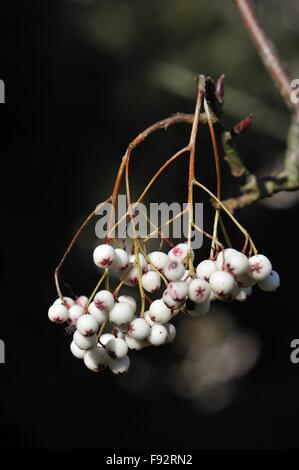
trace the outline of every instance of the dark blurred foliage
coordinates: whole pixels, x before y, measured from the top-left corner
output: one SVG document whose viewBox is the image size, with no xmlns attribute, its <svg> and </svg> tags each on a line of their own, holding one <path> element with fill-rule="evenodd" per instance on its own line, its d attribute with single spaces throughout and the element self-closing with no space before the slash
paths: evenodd
<svg viewBox="0 0 299 470">
<path fill-rule="evenodd" d="M 42 1 L 24 0 L 20 2 L 2 2 L 2 14 L 0 76 L 6 82 L 7 104 L 1 107 L 2 142 L 3 236 L 3 305 L 0 323 L 0 337 L 6 341 L 7 365 L 1 367 L 1 444 L 5 447 L 63 448 L 187 447 L 200 448 L 276 448 L 298 447 L 299 391 L 299 367 L 290 363 L 290 341 L 299 336 L 299 325 L 296 300 L 298 258 L 295 243 L 299 235 L 297 226 L 298 194 L 276 196 L 271 204 L 260 203 L 242 212 L 239 217 L 252 233 L 261 251 L 269 255 L 282 278 L 282 287 L 276 294 L 256 293 L 247 304 L 228 305 L 222 312 L 217 307 L 207 322 L 198 323 L 192 334 L 185 336 L 187 318 L 181 322 L 180 345 L 134 354 L 129 375 L 115 379 L 111 374 L 96 375 L 87 371 L 68 351 L 68 340 L 61 329 L 49 324 L 46 310 L 55 296 L 52 272 L 73 231 L 89 210 L 109 194 L 118 163 L 127 143 L 141 130 L 152 122 L 178 111 L 193 112 L 195 79 L 196 73 L 205 73 L 215 77 L 226 73 L 226 121 L 231 125 L 251 111 L 255 116 L 253 128 L 239 140 L 239 148 L 251 169 L 264 173 L 279 165 L 289 118 L 282 102 L 266 74 L 231 2 L 219 0 L 152 0 L 145 2 L 134 0 L 54 0 Z M 294 76 L 299 76 L 298 45 L 299 6 L 297 1 L 260 0 L 256 4 L 265 27 L 291 66 Z M 154 136 L 136 152 L 134 193 L 138 193 L 146 179 L 163 159 L 185 143 L 189 128 L 182 125 Z M 91 263 L 91 251 L 96 242 L 92 226 L 84 235 L 66 266 L 64 276 L 78 293 L 89 293 L 98 276 Z M 197 367 L 191 342 L 204 337 L 206 331 L 211 333 L 207 344 L 221 342 L 219 352 L 227 353 L 220 365 L 214 358 L 210 369 L 221 372 L 224 382 L 213 382 L 207 398 L 197 382 L 192 384 L 192 366 Z M 185 164 L 180 160 L 161 180 L 150 198 L 169 201 L 185 199 Z M 207 130 L 201 130 L 199 149 L 199 177 L 213 188 L 215 183 Z M 237 194 L 237 187 L 223 163 L 225 196 Z M 200 382 L 206 363 L 201 356 L 194 377 Z M 188 373 L 187 392 L 178 391 L 176 386 Z M 238 355 L 243 373 L 228 368 Z M 190 354 L 193 362 L 181 370 L 181 364 Z M 204 220 L 211 222 L 207 203 Z"/>
</svg>

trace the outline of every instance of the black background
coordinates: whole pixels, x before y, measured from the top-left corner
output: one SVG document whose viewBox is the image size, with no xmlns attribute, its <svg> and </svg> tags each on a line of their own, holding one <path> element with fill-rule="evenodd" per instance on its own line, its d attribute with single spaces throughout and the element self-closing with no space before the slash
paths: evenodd
<svg viewBox="0 0 299 470">
<path fill-rule="evenodd" d="M 0 366 L 0 446 L 14 448 L 239 448 L 298 448 L 299 386 L 299 367 L 290 363 L 290 341 L 299 336 L 297 295 L 298 287 L 297 206 L 281 212 L 258 206 L 247 209 L 240 216 L 253 232 L 258 243 L 271 258 L 282 276 L 282 288 L 274 295 L 258 294 L 239 310 L 232 304 L 232 309 L 243 326 L 253 329 L 262 339 L 263 351 L 257 367 L 242 381 L 237 399 L 231 406 L 213 415 L 199 414 L 188 401 L 174 395 L 163 383 L 163 373 L 171 366 L 171 350 L 148 352 L 157 369 L 144 396 L 124 391 L 111 374 L 93 375 L 70 356 L 63 331 L 48 322 L 47 309 L 55 297 L 53 271 L 71 233 L 85 214 L 109 193 L 109 187 L 126 143 L 149 123 L 179 110 L 192 112 L 192 102 L 158 90 L 145 89 L 140 74 L 145 60 L 140 49 L 149 43 L 138 45 L 131 56 L 121 60 L 91 46 L 68 19 L 61 1 L 48 2 L 5 2 L 1 7 L 0 76 L 6 83 L 6 104 L 0 107 L 1 123 L 2 255 L 2 305 L 0 319 L 0 336 L 6 343 L 6 364 Z M 95 272 L 89 266 L 88 251 L 79 248 L 66 268 L 66 278 L 71 277 L 76 290 L 85 293 L 94 281 Z M 256 145 L 267 149 L 271 139 L 259 135 L 253 130 L 250 138 L 244 138 L 244 151 L 249 153 Z M 178 147 L 187 134 L 185 125 L 164 137 L 168 151 Z M 162 142 L 159 135 L 153 142 L 152 151 L 145 143 L 145 154 L 156 167 Z M 180 176 L 169 175 L 178 189 L 170 198 L 183 196 L 183 167 L 179 167 Z M 141 176 L 150 170 L 145 164 L 138 163 L 137 190 Z M 229 177 L 225 168 L 225 187 L 228 192 Z M 96 242 L 85 240 L 91 250 Z M 203 169 L 209 172 L 209 166 L 203 162 Z"/>
</svg>

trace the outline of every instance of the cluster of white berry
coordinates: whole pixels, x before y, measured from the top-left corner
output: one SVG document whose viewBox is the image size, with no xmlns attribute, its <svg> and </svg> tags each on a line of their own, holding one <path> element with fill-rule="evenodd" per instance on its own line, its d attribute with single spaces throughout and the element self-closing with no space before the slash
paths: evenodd
<svg viewBox="0 0 299 470">
<path fill-rule="evenodd" d="M 201 261 L 194 272 L 189 269 L 189 252 L 187 243 L 181 243 L 171 249 L 167 254 L 161 251 L 155 251 L 146 255 L 141 254 L 129 256 L 125 250 L 106 244 L 98 246 L 93 253 L 94 264 L 103 269 L 113 270 L 124 285 L 132 287 L 137 286 L 141 281 L 142 289 L 149 294 L 157 293 L 161 288 L 161 284 L 165 283 L 166 288 L 160 298 L 152 300 L 147 297 L 149 309 L 139 314 L 135 299 L 127 295 L 118 296 L 118 290 L 113 293 L 107 290 L 98 291 L 90 303 L 85 295 L 78 297 L 75 301 L 69 297 L 56 300 L 49 310 L 48 315 L 51 321 L 57 323 L 68 323 L 76 328 L 70 348 L 74 356 L 84 360 L 85 365 L 92 371 L 99 371 L 108 366 L 115 374 L 127 372 L 130 364 L 128 350 L 139 350 L 150 345 L 157 346 L 174 341 L 176 330 L 171 321 L 177 314 L 181 312 L 195 316 L 201 316 L 207 313 L 213 300 L 232 301 L 232 300 L 245 301 L 252 292 L 252 287 L 256 284 L 264 291 L 275 291 L 280 283 L 279 276 L 272 268 L 271 262 L 266 256 L 257 254 L 249 258 L 244 254 L 232 248 L 225 249 L 219 253 L 215 260 L 209 259 Z M 105 332 L 105 328 L 110 325 L 111 332 Z M 192 251 L 191 256 L 193 261 L 194 255 Z"/>
</svg>

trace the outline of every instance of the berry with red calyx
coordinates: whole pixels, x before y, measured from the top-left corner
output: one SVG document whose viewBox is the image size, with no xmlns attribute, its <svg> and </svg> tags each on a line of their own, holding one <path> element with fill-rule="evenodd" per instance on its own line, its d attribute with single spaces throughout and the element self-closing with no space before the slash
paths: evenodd
<svg viewBox="0 0 299 470">
<path fill-rule="evenodd" d="M 70 349 L 73 355 L 78 359 L 83 359 L 86 352 L 86 350 L 83 350 L 79 348 L 78 347 L 74 341 L 73 340 L 70 346 Z"/>
<path fill-rule="evenodd" d="M 128 350 L 128 348 L 127 344 L 124 339 L 118 338 L 111 338 L 107 343 L 105 348 L 108 355 L 113 359 L 115 359 L 123 357 L 127 354 Z"/>
<path fill-rule="evenodd" d="M 170 281 L 178 281 L 182 278 L 185 273 L 185 269 L 183 263 L 176 261 L 170 261 L 166 266 L 163 271 L 164 274 L 166 278 Z"/>
<path fill-rule="evenodd" d="M 69 311 L 66 306 L 56 303 L 58 304 L 54 304 L 49 308 L 48 313 L 48 317 L 50 321 L 57 324 L 61 324 L 65 322 L 69 319 Z"/>
<path fill-rule="evenodd" d="M 147 321 L 143 318 L 135 318 L 130 324 L 128 330 L 128 335 L 138 340 L 142 340 L 146 339 L 150 332 L 150 326 Z"/>
<path fill-rule="evenodd" d="M 148 341 L 144 340 L 139 340 L 135 338 L 134 338 L 128 334 L 125 335 L 125 340 L 129 349 L 134 350 L 140 350 L 144 348 L 149 345 Z"/>
<path fill-rule="evenodd" d="M 133 319 L 133 312 L 132 308 L 130 304 L 126 302 L 117 302 L 111 310 L 109 314 L 109 318 L 111 322 L 119 326 L 122 325 L 130 323 Z"/>
<path fill-rule="evenodd" d="M 171 323 L 170 323 L 163 324 L 167 331 L 166 343 L 170 343 L 173 342 L 176 336 L 176 330 L 175 326 Z"/>
<path fill-rule="evenodd" d="M 136 301 L 133 297 L 126 295 L 122 295 L 118 297 L 118 302 L 122 303 L 123 302 L 127 303 L 131 306 L 133 313 L 134 314 L 135 314 L 137 309 L 137 305 Z"/>
<path fill-rule="evenodd" d="M 96 247 L 93 253 L 93 259 L 95 264 L 99 267 L 103 269 L 108 268 L 112 265 L 115 259 L 115 251 L 112 246 L 111 246 L 107 244 L 103 244 Z"/>
<path fill-rule="evenodd" d="M 70 325 L 76 325 L 77 322 L 80 317 L 85 314 L 85 312 L 84 308 L 80 305 L 74 304 L 69 310 L 69 316 L 68 320 L 67 320 Z"/>
<path fill-rule="evenodd" d="M 169 289 L 166 289 L 163 294 L 162 299 L 165 305 L 171 310 L 180 309 L 184 303 L 184 301 L 177 301 L 173 299 L 168 290 Z"/>
<path fill-rule="evenodd" d="M 108 366 L 113 373 L 116 374 L 122 374 L 127 372 L 130 366 L 130 360 L 128 355 L 118 359 L 112 359 L 108 357 Z"/>
<path fill-rule="evenodd" d="M 170 282 L 168 286 L 167 287 L 167 291 L 174 301 L 180 302 L 185 300 L 188 293 L 188 285 L 183 281 L 176 281 L 174 282 Z"/>
<path fill-rule="evenodd" d="M 87 350 L 93 348 L 97 343 L 97 335 L 95 334 L 91 336 L 84 336 L 82 335 L 77 331 L 76 330 L 73 336 L 73 340 L 77 347 L 82 350 Z"/>
<path fill-rule="evenodd" d="M 91 336 L 95 334 L 98 331 L 99 327 L 99 323 L 95 317 L 93 315 L 89 314 L 85 314 L 78 319 L 77 324 L 77 331 L 84 336 Z"/>
<path fill-rule="evenodd" d="M 270 274 L 272 270 L 272 265 L 270 261 L 266 256 L 259 254 L 250 257 L 249 260 L 249 268 L 247 272 L 248 275 L 253 279 L 259 282 L 262 281 L 267 278 Z"/>
<path fill-rule="evenodd" d="M 163 271 L 163 270 L 169 262 L 169 260 L 168 255 L 163 252 L 159 251 L 156 251 L 149 253 L 148 257 L 153 266 L 149 265 L 149 270 L 154 270 L 153 265 L 159 271 Z"/>
<path fill-rule="evenodd" d="M 157 323 L 164 323 L 168 322 L 171 318 L 171 309 L 166 306 L 162 299 L 157 299 L 151 303 L 149 310 L 151 320 Z"/>
<path fill-rule="evenodd" d="M 202 279 L 195 279 L 189 284 L 188 289 L 188 295 L 190 299 L 191 300 L 196 303 L 205 303 L 210 298 L 211 290 L 209 283 Z"/>
<path fill-rule="evenodd" d="M 174 261 L 183 262 L 187 259 L 188 251 L 188 244 L 186 243 L 180 243 L 171 249 L 168 253 L 168 258 L 169 256 L 170 261 Z M 194 254 L 193 250 L 191 250 L 192 260 L 194 259 Z"/>
<path fill-rule="evenodd" d="M 94 303 L 96 307 L 100 310 L 104 310 L 108 311 L 112 309 L 115 303 L 114 298 L 111 292 L 107 290 L 101 290 L 95 295 L 94 299 Z"/>
<path fill-rule="evenodd" d="M 241 275 L 245 273 L 247 273 L 249 267 L 249 263 L 248 259 L 246 255 L 242 253 L 237 251 L 234 251 L 227 254 L 224 259 L 225 260 L 224 267 L 222 263 L 221 271 L 222 270 L 224 270 L 235 276 Z"/>
<path fill-rule="evenodd" d="M 59 298 L 58 298 L 54 301 L 53 305 L 63 305 L 68 309 L 75 304 L 74 300 L 72 298 L 68 297 L 63 297 L 63 303 L 62 300 Z"/>
<path fill-rule="evenodd" d="M 144 289 L 148 292 L 156 292 L 160 289 L 161 285 L 161 278 L 159 274 L 155 271 L 150 271 L 142 275 L 142 285 Z"/>
<path fill-rule="evenodd" d="M 234 279 L 232 275 L 224 271 L 217 271 L 211 275 L 209 283 L 213 291 L 219 296 L 225 296 L 232 293 L 233 290 L 235 286 L 235 282 Z"/>
<path fill-rule="evenodd" d="M 209 259 L 205 259 L 207 260 L 204 260 L 200 263 L 199 264 L 196 269 L 196 273 L 197 277 L 204 280 L 208 282 L 212 274 L 217 271 L 217 266 L 215 261 Z"/>
<path fill-rule="evenodd" d="M 230 254 L 231 254 L 238 251 L 232 248 L 228 248 L 219 252 L 219 253 L 216 260 L 216 265 L 218 270 L 223 270 L 224 266 L 224 262 L 226 263 Z"/>
<path fill-rule="evenodd" d="M 94 302 L 91 302 L 88 307 L 88 311 L 90 315 L 91 315 L 97 320 L 100 325 L 106 322 L 108 318 L 108 312 L 104 310 L 101 310 L 96 307 Z"/>
<path fill-rule="evenodd" d="M 239 288 L 240 289 L 237 283 L 237 282 L 234 281 L 234 285 L 232 290 L 228 293 L 226 294 L 216 295 L 218 299 L 224 302 L 231 302 L 236 299 L 237 296 L 239 292 Z"/>
<path fill-rule="evenodd" d="M 86 352 L 84 356 L 84 362 L 87 368 L 94 372 L 99 372 L 103 370 L 107 365 L 107 355 L 104 349 L 105 348 L 101 348 L 95 347 L 94 348 Z"/>
<path fill-rule="evenodd" d="M 275 271 L 271 271 L 271 272 L 268 277 L 258 283 L 258 286 L 264 291 L 268 292 L 272 292 L 276 290 L 280 285 L 280 279 L 279 274 Z"/>
<path fill-rule="evenodd" d="M 130 264 L 130 262 L 129 257 L 127 252 L 123 249 L 117 248 L 113 251 L 115 251 L 115 259 L 112 266 L 113 269 L 124 271 L 125 269 L 126 271 Z"/>
<path fill-rule="evenodd" d="M 237 301 L 244 302 L 249 298 L 252 293 L 252 287 L 248 287 L 244 288 L 243 287 L 238 289 L 238 292 L 235 298 Z"/>
<path fill-rule="evenodd" d="M 166 343 L 167 335 L 168 335 L 167 330 L 164 325 L 160 324 L 156 324 L 152 326 L 150 333 L 147 339 L 149 343 L 153 345 L 154 346 L 159 346 Z"/>
<path fill-rule="evenodd" d="M 82 296 L 77 297 L 75 301 L 75 302 L 76 305 L 80 305 L 81 307 L 85 308 L 88 302 L 88 297 L 84 296 L 85 295 L 80 295 Z"/>
</svg>

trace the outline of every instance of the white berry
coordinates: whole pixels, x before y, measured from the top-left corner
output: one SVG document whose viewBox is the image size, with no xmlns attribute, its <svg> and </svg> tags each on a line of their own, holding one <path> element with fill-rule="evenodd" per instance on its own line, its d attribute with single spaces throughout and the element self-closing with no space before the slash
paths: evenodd
<svg viewBox="0 0 299 470">
<path fill-rule="evenodd" d="M 136 301 L 133 297 L 126 295 L 122 295 L 118 297 L 118 302 L 123 302 L 127 303 L 131 306 L 133 313 L 134 315 L 137 309 L 137 305 Z"/>
<path fill-rule="evenodd" d="M 63 302 L 62 304 L 62 300 L 59 298 L 58 298 L 54 301 L 53 305 L 65 305 L 68 309 L 73 305 L 75 304 L 74 300 L 72 298 L 68 297 L 63 297 L 64 304 Z"/>
<path fill-rule="evenodd" d="M 170 294 L 170 293 L 167 288 L 164 292 L 162 297 L 163 301 L 168 308 L 172 310 L 176 309 L 180 309 L 184 303 L 184 299 L 183 301 L 178 301 L 173 299 L 173 298 Z"/>
<path fill-rule="evenodd" d="M 97 320 L 99 324 L 102 324 L 106 322 L 108 318 L 108 312 L 104 310 L 99 310 L 101 309 L 97 308 L 94 302 L 91 302 L 88 307 L 88 312 Z"/>
<path fill-rule="evenodd" d="M 79 359 L 83 359 L 86 352 L 86 351 L 79 348 L 78 347 L 74 341 L 72 341 L 72 343 L 70 345 L 70 349 L 72 353 L 75 357 Z"/>
<path fill-rule="evenodd" d="M 61 324 L 68 320 L 69 316 L 69 312 L 66 306 L 56 303 L 58 304 L 54 304 L 49 308 L 48 312 L 48 316 L 51 322 L 59 324 Z"/>
<path fill-rule="evenodd" d="M 130 304 L 126 302 L 119 302 L 114 305 L 114 306 L 110 312 L 109 317 L 111 322 L 116 324 L 117 325 L 121 325 L 132 322 L 133 317 L 133 312 L 132 308 Z"/>
<path fill-rule="evenodd" d="M 235 276 L 240 275 L 247 272 L 249 267 L 249 263 L 248 259 L 246 255 L 242 253 L 237 251 L 234 251 L 230 253 L 225 257 L 225 264 L 224 269 L 231 274 Z"/>
<path fill-rule="evenodd" d="M 115 374 L 122 374 L 127 372 L 130 366 L 130 360 L 128 355 L 118 359 L 114 359 L 108 358 L 108 365 L 111 371 Z"/>
<path fill-rule="evenodd" d="M 232 275 L 224 271 L 217 271 L 211 275 L 210 280 L 209 282 L 211 287 L 216 294 L 220 296 L 224 296 L 231 293 L 234 289 L 235 283 L 234 279 Z"/>
<path fill-rule="evenodd" d="M 127 344 L 124 339 L 118 338 L 112 338 L 107 342 L 106 347 L 106 351 L 109 356 L 110 357 L 114 359 L 123 357 L 127 354 L 128 350 L 128 348 Z"/>
<path fill-rule="evenodd" d="M 84 356 L 84 362 L 87 368 L 91 370 L 91 371 L 98 372 L 102 370 L 106 367 L 107 363 L 107 355 L 104 349 L 96 347 L 86 352 Z"/>
<path fill-rule="evenodd" d="M 170 282 L 167 288 L 168 293 L 169 293 L 173 300 L 178 301 L 184 301 L 188 293 L 188 285 L 183 281 L 177 281 L 175 282 Z"/>
<path fill-rule="evenodd" d="M 189 284 L 188 291 L 188 295 L 190 299 L 191 300 L 196 303 L 204 303 L 210 298 L 211 288 L 209 284 L 209 283 L 202 279 L 195 279 Z"/>
<path fill-rule="evenodd" d="M 143 318 L 135 318 L 130 324 L 128 330 L 128 335 L 138 340 L 142 340 L 146 339 L 150 332 L 150 326 L 147 321 Z"/>
<path fill-rule="evenodd" d="M 168 258 L 169 256 L 170 261 L 177 261 L 182 262 L 186 260 L 188 253 L 188 244 L 186 243 L 180 243 L 171 249 L 168 253 Z M 192 249 L 191 251 L 192 259 L 194 259 L 194 253 Z"/>
<path fill-rule="evenodd" d="M 69 310 L 69 316 L 68 323 L 72 325 L 76 325 L 77 322 L 80 317 L 85 314 L 84 308 L 80 305 L 74 304 Z"/>
<path fill-rule="evenodd" d="M 113 251 L 115 251 L 115 259 L 112 266 L 114 269 L 121 270 L 126 270 L 129 266 L 129 258 L 128 253 L 123 249 L 117 248 Z"/>
<path fill-rule="evenodd" d="M 276 271 L 272 271 L 268 277 L 258 283 L 258 285 L 263 291 L 272 292 L 276 290 L 280 285 L 280 278 L 277 272 Z"/>
<path fill-rule="evenodd" d="M 76 330 L 73 336 L 73 340 L 77 347 L 82 350 L 87 350 L 93 348 L 97 343 L 97 337 L 95 334 L 91 336 L 84 336 L 82 335 L 77 331 Z"/>
<path fill-rule="evenodd" d="M 162 271 L 166 266 L 169 262 L 169 260 L 168 255 L 163 252 L 159 251 L 156 251 L 149 253 L 148 257 L 151 262 L 153 266 L 149 265 L 149 270 L 154 270 L 153 265 L 158 271 Z"/>
<path fill-rule="evenodd" d="M 93 258 L 94 262 L 98 267 L 103 268 L 107 268 L 111 266 L 115 259 L 115 252 L 112 246 L 111 246 L 107 244 L 102 244 L 95 248 L 95 249 L 93 253 Z"/>
<path fill-rule="evenodd" d="M 142 275 L 142 285 L 144 289 L 148 292 L 155 292 L 159 290 L 161 285 L 161 278 L 159 274 L 155 271 L 150 271 Z"/>
<path fill-rule="evenodd" d="M 114 298 L 111 292 L 107 290 L 101 290 L 95 295 L 94 299 L 94 303 L 97 308 L 101 310 L 105 310 L 107 311 L 111 310 L 115 303 Z"/>
<path fill-rule="evenodd" d="M 83 295 L 82 295 L 78 297 L 77 297 L 75 301 L 75 304 L 78 305 L 83 306 L 81 307 L 85 308 L 88 302 L 88 297 L 87 297 Z"/>
<path fill-rule="evenodd" d="M 170 281 L 177 281 L 181 279 L 184 275 L 185 273 L 185 269 L 184 265 L 180 262 L 176 261 L 170 261 L 166 266 L 163 271 L 164 274 L 166 278 Z"/>
<path fill-rule="evenodd" d="M 220 251 L 217 257 L 216 264 L 218 270 L 223 270 L 224 268 L 224 262 L 226 263 L 230 254 L 231 254 L 238 251 L 232 248 L 227 248 L 227 249 Z"/>
<path fill-rule="evenodd" d="M 249 266 L 248 273 L 251 278 L 259 282 L 262 281 L 267 278 L 270 274 L 272 270 L 272 265 L 270 261 L 266 256 L 257 254 L 259 255 L 252 256 L 249 260 Z"/>
<path fill-rule="evenodd" d="M 169 321 L 171 317 L 171 309 L 166 306 L 162 299 L 157 299 L 151 303 L 149 310 L 151 320 L 158 323 L 165 323 Z"/>
<path fill-rule="evenodd" d="M 197 277 L 204 280 L 208 282 L 212 274 L 217 271 L 217 266 L 215 262 L 215 261 L 207 259 L 208 260 L 205 260 L 200 263 L 199 264 L 196 269 L 196 273 Z"/>
<path fill-rule="evenodd" d="M 158 324 L 154 324 L 156 325 L 152 326 L 150 334 L 147 339 L 152 346 L 157 346 L 161 345 L 165 343 L 167 338 L 167 330 L 164 325 Z"/>
<path fill-rule="evenodd" d="M 77 331 L 84 336 L 91 336 L 97 332 L 99 327 L 99 323 L 95 317 L 93 315 L 89 314 L 85 314 L 78 319 L 77 324 Z"/>
</svg>

